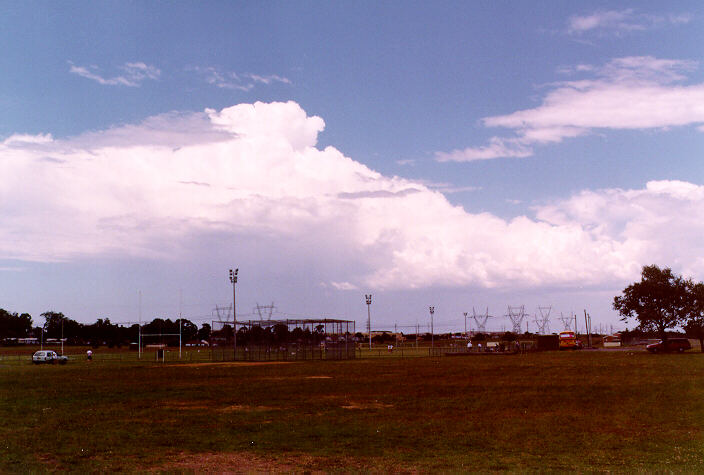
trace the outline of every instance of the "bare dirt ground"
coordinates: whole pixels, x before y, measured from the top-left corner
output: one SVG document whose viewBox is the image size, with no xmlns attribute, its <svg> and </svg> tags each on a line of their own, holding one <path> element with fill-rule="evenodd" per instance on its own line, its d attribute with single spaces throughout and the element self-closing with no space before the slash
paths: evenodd
<svg viewBox="0 0 704 475">
<path fill-rule="evenodd" d="M 340 456 L 336 457 L 321 457 L 291 454 L 274 457 L 267 457 L 245 452 L 235 452 L 233 453 L 202 453 L 198 454 L 180 453 L 162 465 L 149 470 L 153 472 L 184 472 L 234 474 L 253 473 L 314 473 L 318 474 L 334 472 L 398 473 L 421 473 L 418 468 L 386 463 L 382 460 L 377 460 L 373 458 L 364 458 Z"/>
</svg>

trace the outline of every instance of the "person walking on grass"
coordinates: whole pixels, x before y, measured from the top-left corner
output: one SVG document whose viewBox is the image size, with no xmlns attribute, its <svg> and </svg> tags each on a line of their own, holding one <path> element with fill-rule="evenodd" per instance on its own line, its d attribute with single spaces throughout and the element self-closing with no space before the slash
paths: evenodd
<svg viewBox="0 0 704 475">
<path fill-rule="evenodd" d="M 87 359 L 88 361 L 92 361 L 92 350 L 88 349 L 86 355 L 87 353 Z"/>
</svg>

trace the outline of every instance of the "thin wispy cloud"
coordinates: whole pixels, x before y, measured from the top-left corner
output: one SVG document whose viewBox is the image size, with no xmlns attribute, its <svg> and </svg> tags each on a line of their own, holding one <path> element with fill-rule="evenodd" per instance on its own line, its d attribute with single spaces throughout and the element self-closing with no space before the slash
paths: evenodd
<svg viewBox="0 0 704 475">
<path fill-rule="evenodd" d="M 290 80 L 284 77 L 276 75 L 272 75 L 264 76 L 253 74 L 246 73 L 244 76 L 249 78 L 255 82 L 260 83 L 267 85 L 277 82 L 285 84 L 291 84 Z"/>
<path fill-rule="evenodd" d="M 0 266 L 0 272 L 22 272 L 26 270 L 26 268 L 22 267 L 2 266 Z"/>
<path fill-rule="evenodd" d="M 196 67 L 192 69 L 200 74 L 204 79 L 206 83 L 222 89 L 238 90 L 247 92 L 254 88 L 254 83 L 243 81 L 237 74 L 232 72 L 224 73 L 213 67 Z"/>
<path fill-rule="evenodd" d="M 489 144 L 485 146 L 475 147 L 468 147 L 464 149 L 458 149 L 447 152 L 437 152 L 436 157 L 437 161 L 444 162 L 452 161 L 461 162 L 491 159 L 503 157 L 527 157 L 532 155 L 532 149 L 520 140 L 516 139 L 506 139 L 498 137 L 492 137 Z"/>
<path fill-rule="evenodd" d="M 224 89 L 239 90 L 244 92 L 248 92 L 255 88 L 257 84 L 270 85 L 277 83 L 290 85 L 292 82 L 288 78 L 277 75 L 261 75 L 249 73 L 224 72 L 215 67 L 210 66 L 206 67 L 200 67 L 198 66 L 191 69 L 202 76 L 207 83 L 219 88 Z"/>
<path fill-rule="evenodd" d="M 482 187 L 478 186 L 462 186 L 442 185 L 444 186 L 439 186 L 434 189 L 443 193 L 443 194 L 466 193 L 470 192 L 474 192 L 482 190 Z"/>
<path fill-rule="evenodd" d="M 575 15 L 568 19 L 566 30 L 568 34 L 578 36 L 589 34 L 617 36 L 639 31 L 643 31 L 670 25 L 687 24 L 691 19 L 691 15 L 685 13 L 668 15 L 656 15 L 637 12 L 635 9 L 625 9 L 623 10 L 600 10 L 587 15 Z"/>
<path fill-rule="evenodd" d="M 421 192 L 421 190 L 417 188 L 408 188 L 397 191 L 381 190 L 375 190 L 356 192 L 342 192 L 337 194 L 338 198 L 345 199 L 356 199 L 379 198 L 401 198 L 409 195 L 410 194 Z"/>
<path fill-rule="evenodd" d="M 455 184 L 444 182 L 436 182 L 431 180 L 421 179 L 415 179 L 415 183 L 421 184 L 430 190 L 444 194 L 462 193 L 479 191 L 483 187 L 471 185 L 459 186 Z"/>
<path fill-rule="evenodd" d="M 14 134 L 9 137 L 3 140 L 2 144 L 10 147 L 15 146 L 25 146 L 31 144 L 45 144 L 50 143 L 54 140 L 51 134 L 40 134 L 36 135 L 22 134 Z"/>
<path fill-rule="evenodd" d="M 699 66 L 694 61 L 657 58 L 650 56 L 616 58 L 601 66 L 581 64 L 573 68 L 560 68 L 561 74 L 590 74 L 587 78 L 556 82 L 547 86 L 548 90 L 539 107 L 481 119 L 485 127 L 499 127 L 513 130 L 515 135 L 507 137 L 493 136 L 487 145 L 436 153 L 437 161 L 467 161 L 505 157 L 526 157 L 534 154 L 534 145 L 545 145 L 592 133 L 597 130 L 633 130 L 662 129 L 679 126 L 694 126 L 701 131 L 704 120 L 704 83 L 687 84 L 688 75 Z"/>
<path fill-rule="evenodd" d="M 343 290 L 347 291 L 354 290 L 358 290 L 357 286 L 349 282 L 331 282 L 330 285 L 334 288 L 338 290 Z"/>
<path fill-rule="evenodd" d="M 128 62 L 117 68 L 123 72 L 120 75 L 109 77 L 102 76 L 100 68 L 94 65 L 88 66 L 79 66 L 69 61 L 69 72 L 94 81 L 102 85 L 113 86 L 139 87 L 145 80 L 158 80 L 161 74 L 160 70 L 154 66 L 148 65 L 142 62 Z"/>
</svg>

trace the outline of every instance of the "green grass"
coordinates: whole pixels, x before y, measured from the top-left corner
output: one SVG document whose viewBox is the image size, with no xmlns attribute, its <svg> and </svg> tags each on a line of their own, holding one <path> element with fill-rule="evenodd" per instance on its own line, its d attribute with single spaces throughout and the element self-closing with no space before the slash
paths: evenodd
<svg viewBox="0 0 704 475">
<path fill-rule="evenodd" d="M 74 360 L 65 366 L 32 366 L 27 360 L 0 359 L 0 472 L 63 470 L 78 471 L 196 470 L 227 471 L 356 470 L 365 471 L 488 471 L 645 470 L 704 471 L 704 354 L 650 355 L 643 352 L 583 352 L 502 356 L 418 358 L 380 358 L 338 362 L 321 361 L 255 366 L 162 364 L 111 359 Z"/>
</svg>

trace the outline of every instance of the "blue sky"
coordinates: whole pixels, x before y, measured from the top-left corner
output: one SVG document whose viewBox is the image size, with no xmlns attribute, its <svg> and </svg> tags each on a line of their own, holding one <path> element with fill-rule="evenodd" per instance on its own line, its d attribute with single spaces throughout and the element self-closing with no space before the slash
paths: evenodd
<svg viewBox="0 0 704 475">
<path fill-rule="evenodd" d="M 363 293 L 373 292 L 377 326 L 425 324 L 428 305 L 435 305 L 440 328 L 463 328 L 462 312 L 489 306 L 497 329 L 509 326 L 505 306 L 524 304 L 530 314 L 540 305 L 553 305 L 554 312 L 591 311 L 594 321 L 622 326 L 609 306 L 614 295 L 637 276 L 641 265 L 658 263 L 697 279 L 704 278 L 700 239 L 704 194 L 704 83 L 702 56 L 704 10 L 698 2 L 541 2 L 484 2 L 28 2 L 0 4 L 0 108 L 0 178 L 4 183 L 0 200 L 0 307 L 35 315 L 53 308 L 83 322 L 107 315 L 114 321 L 135 320 L 140 289 L 145 317 L 174 315 L 181 294 L 183 316 L 207 322 L 214 306 L 228 302 L 227 268 L 242 268 L 238 312 L 246 316 L 255 304 L 275 301 L 281 315 L 324 315 L 355 319 L 361 329 L 366 315 Z"/>
</svg>

